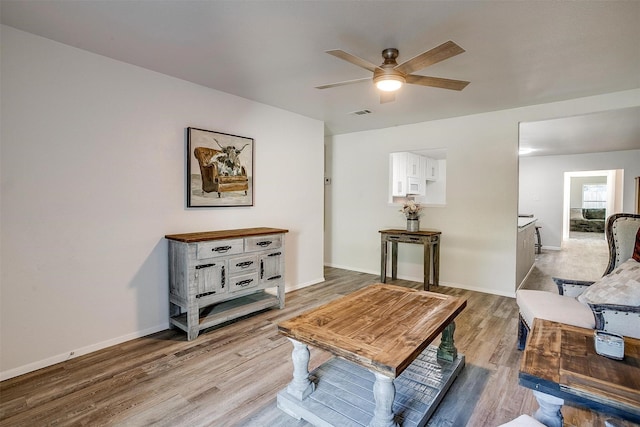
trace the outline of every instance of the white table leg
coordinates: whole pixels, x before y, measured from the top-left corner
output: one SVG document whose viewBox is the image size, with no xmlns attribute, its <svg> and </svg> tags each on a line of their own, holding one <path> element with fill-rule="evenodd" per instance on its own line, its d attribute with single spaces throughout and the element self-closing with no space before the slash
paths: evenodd
<svg viewBox="0 0 640 427">
<path fill-rule="evenodd" d="M 292 352 L 293 370 L 293 379 L 287 387 L 287 392 L 298 399 L 303 400 L 315 390 L 315 384 L 309 380 L 309 375 L 308 366 L 310 357 L 310 353 L 307 345 L 290 338 L 288 338 L 292 343 L 294 347 Z"/>
<path fill-rule="evenodd" d="M 374 384 L 373 391 L 376 404 L 373 417 L 369 424 L 369 427 L 397 427 L 398 425 L 394 420 L 394 415 L 392 411 L 392 408 L 395 396 L 395 387 L 393 383 L 393 379 L 387 376 L 374 372 L 377 381 Z"/>
<path fill-rule="evenodd" d="M 563 417 L 560 409 L 564 403 L 563 399 L 547 394 L 534 390 L 533 393 L 539 405 L 539 409 L 532 415 L 535 419 L 549 427 L 563 427 Z"/>
</svg>

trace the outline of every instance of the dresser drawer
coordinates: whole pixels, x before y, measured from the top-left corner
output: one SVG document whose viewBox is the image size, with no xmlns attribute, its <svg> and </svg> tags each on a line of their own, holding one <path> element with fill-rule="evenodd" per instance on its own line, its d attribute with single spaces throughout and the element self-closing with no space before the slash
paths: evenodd
<svg viewBox="0 0 640 427">
<path fill-rule="evenodd" d="M 257 255 L 249 255 L 247 256 L 243 256 L 231 258 L 228 260 L 229 264 L 229 273 L 234 274 L 246 272 L 252 272 L 257 270 L 258 264 L 258 259 Z"/>
<path fill-rule="evenodd" d="M 219 240 L 197 243 L 197 259 L 205 259 L 236 254 L 241 254 L 243 251 L 243 239 L 234 239 L 232 240 Z"/>
<path fill-rule="evenodd" d="M 233 277 L 229 279 L 229 292 L 235 292 L 256 287 L 259 283 L 258 276 L 258 271 L 255 272 Z"/>
<path fill-rule="evenodd" d="M 245 252 L 251 252 L 279 248 L 282 246 L 282 235 L 268 235 L 262 236 L 250 237 L 245 239 L 246 243 Z"/>
</svg>

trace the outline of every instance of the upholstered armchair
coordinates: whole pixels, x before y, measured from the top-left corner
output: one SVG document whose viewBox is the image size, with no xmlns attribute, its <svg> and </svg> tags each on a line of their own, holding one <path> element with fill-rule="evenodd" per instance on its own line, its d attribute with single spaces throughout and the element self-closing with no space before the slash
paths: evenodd
<svg viewBox="0 0 640 427">
<path fill-rule="evenodd" d="M 216 192 L 220 199 L 222 192 L 235 191 L 244 191 L 244 194 L 247 195 L 248 187 L 248 178 L 244 167 L 240 167 L 239 173 L 232 175 L 226 175 L 219 172 L 219 164 L 216 160 L 216 156 L 222 153 L 222 151 L 204 147 L 196 147 L 194 150 L 194 155 L 198 161 L 202 178 L 202 191 L 207 193 Z"/>
<path fill-rule="evenodd" d="M 518 349 L 523 350 L 528 333 L 535 317 L 586 328 L 601 330 L 640 339 L 640 215 L 634 214 L 618 213 L 610 216 L 607 220 L 605 231 L 609 249 L 609 262 L 602 278 L 595 282 L 553 278 L 558 288 L 558 294 L 546 291 L 528 290 L 517 290 L 516 296 L 519 312 L 518 339 Z"/>
</svg>

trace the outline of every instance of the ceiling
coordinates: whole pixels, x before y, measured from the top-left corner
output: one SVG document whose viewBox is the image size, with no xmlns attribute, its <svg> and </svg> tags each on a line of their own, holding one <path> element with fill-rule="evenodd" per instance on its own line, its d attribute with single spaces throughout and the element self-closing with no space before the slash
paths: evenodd
<svg viewBox="0 0 640 427">
<path fill-rule="evenodd" d="M 381 128 L 640 88 L 640 1 L 290 1 L 96 0 L 0 0 L 1 23 L 98 54 L 323 121 L 327 135 Z M 411 85 L 402 88 L 393 103 L 380 104 L 377 90 L 368 82 L 322 90 L 314 86 L 370 76 L 369 72 L 323 52 L 339 48 L 376 64 L 382 63 L 381 51 L 392 46 L 400 50 L 399 63 L 451 39 L 467 52 L 414 73 L 470 81 L 463 92 Z M 352 114 L 363 109 L 371 110 L 371 115 Z"/>
<path fill-rule="evenodd" d="M 640 149 L 640 107 L 633 107 L 623 109 L 535 122 L 524 122 L 520 124 L 519 132 L 521 156 L 537 156 L 560 155 Z"/>
</svg>

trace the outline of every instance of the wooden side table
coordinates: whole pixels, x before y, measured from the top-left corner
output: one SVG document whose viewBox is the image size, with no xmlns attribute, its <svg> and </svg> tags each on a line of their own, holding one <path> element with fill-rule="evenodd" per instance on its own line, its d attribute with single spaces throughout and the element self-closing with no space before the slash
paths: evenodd
<svg viewBox="0 0 640 427">
<path fill-rule="evenodd" d="M 535 319 L 522 357 L 519 375 L 519 385 L 532 389 L 540 407 L 533 417 L 549 427 L 561 427 L 563 423 L 560 409 L 566 400 L 599 412 L 610 414 L 640 424 L 640 340 L 625 337 L 625 355 L 622 361 L 609 359 L 596 353 L 594 346 L 594 330 L 582 328 L 541 319 Z"/>
<path fill-rule="evenodd" d="M 388 247 L 387 243 L 391 241 L 392 251 L 392 279 L 397 279 L 397 261 L 398 243 L 422 244 L 424 247 L 424 263 L 423 276 L 424 290 L 428 291 L 431 284 L 435 286 L 439 286 L 439 253 L 440 249 L 439 245 L 441 232 L 436 230 L 421 230 L 413 232 L 400 229 L 388 229 L 379 231 L 381 235 L 381 282 L 386 284 L 387 268 L 387 259 Z M 433 283 L 429 282 L 431 277 L 433 277 Z"/>
</svg>

